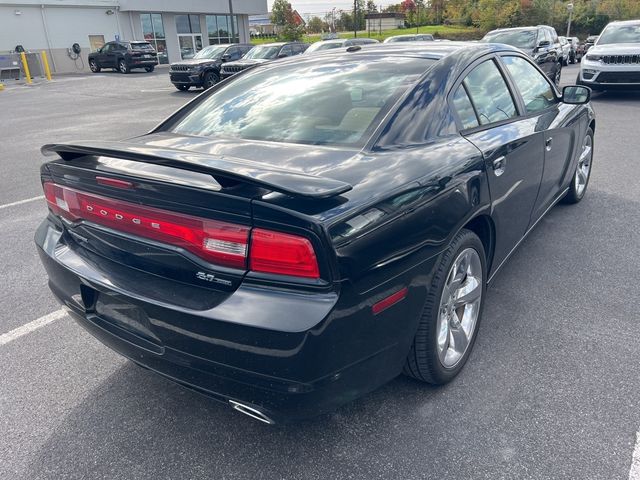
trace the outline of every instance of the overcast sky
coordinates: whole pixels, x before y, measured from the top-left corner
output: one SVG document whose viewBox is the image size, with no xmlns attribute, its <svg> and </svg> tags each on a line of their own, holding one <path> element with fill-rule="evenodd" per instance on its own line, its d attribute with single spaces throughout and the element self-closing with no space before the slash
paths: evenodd
<svg viewBox="0 0 640 480">
<path fill-rule="evenodd" d="M 348 10 L 353 8 L 353 0 L 327 0 L 323 2 L 316 0 L 289 0 L 293 8 L 295 9 L 304 16 L 307 14 L 314 14 L 319 15 L 332 10 L 332 8 Z M 375 0 L 376 4 L 385 6 L 394 3 L 400 3 L 401 0 Z M 268 0 L 269 11 L 270 10 L 274 0 Z"/>
</svg>

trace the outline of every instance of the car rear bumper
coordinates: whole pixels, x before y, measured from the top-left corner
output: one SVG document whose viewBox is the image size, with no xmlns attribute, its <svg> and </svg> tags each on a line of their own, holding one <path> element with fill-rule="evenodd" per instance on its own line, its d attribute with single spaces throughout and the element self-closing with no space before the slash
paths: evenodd
<svg viewBox="0 0 640 480">
<path fill-rule="evenodd" d="M 131 59 L 129 62 L 129 67 L 132 68 L 140 68 L 159 65 L 158 64 L 158 60 L 156 59 Z"/>
<path fill-rule="evenodd" d="M 76 321 L 105 345 L 140 365 L 176 382 L 228 404 L 234 401 L 258 410 L 275 422 L 305 418 L 330 410 L 380 386 L 400 374 L 413 332 L 399 329 L 394 315 L 411 319 L 410 311 L 422 308 L 417 294 L 411 302 L 409 297 L 374 319 L 381 326 L 387 324 L 391 333 L 376 334 L 368 304 L 353 304 L 357 296 L 347 294 L 346 300 L 337 295 L 322 298 L 322 309 L 315 300 L 296 304 L 292 300 L 288 320 L 274 330 L 271 325 L 262 325 L 261 307 L 274 303 L 267 292 L 257 294 L 241 314 L 242 325 L 217 319 L 215 309 L 200 314 L 170 307 L 161 303 L 126 293 L 95 271 L 96 266 L 65 240 L 65 234 L 48 218 L 35 233 L 38 251 L 48 275 L 51 290 Z M 292 320 L 305 318 L 305 330 L 284 329 Z"/>
</svg>

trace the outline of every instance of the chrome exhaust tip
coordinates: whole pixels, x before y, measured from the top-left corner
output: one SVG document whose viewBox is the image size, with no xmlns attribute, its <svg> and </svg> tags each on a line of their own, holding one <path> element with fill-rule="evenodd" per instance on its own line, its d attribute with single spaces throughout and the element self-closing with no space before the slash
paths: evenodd
<svg viewBox="0 0 640 480">
<path fill-rule="evenodd" d="M 233 409 L 250 417 L 261 422 L 272 425 L 276 423 L 265 414 L 254 408 L 243 404 L 233 400 L 228 400 Z"/>
</svg>

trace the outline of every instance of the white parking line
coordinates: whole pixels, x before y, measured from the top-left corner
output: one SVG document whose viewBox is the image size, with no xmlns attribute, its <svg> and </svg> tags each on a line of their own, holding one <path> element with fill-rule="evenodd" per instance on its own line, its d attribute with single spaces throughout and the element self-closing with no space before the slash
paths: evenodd
<svg viewBox="0 0 640 480">
<path fill-rule="evenodd" d="M 640 430 L 637 431 L 636 437 L 636 441 L 631 464 L 628 480 L 640 480 Z"/>
<path fill-rule="evenodd" d="M 43 199 L 45 197 L 42 195 L 35 197 L 5 204 L 4 205 L 0 205 L 0 210 L 2 209 L 27 203 L 34 201 Z"/>
<path fill-rule="evenodd" d="M 64 309 L 60 309 L 19 327 L 4 334 L 0 335 L 0 346 L 7 344 L 18 338 L 34 331 L 62 318 L 66 315 L 66 311 Z"/>
</svg>

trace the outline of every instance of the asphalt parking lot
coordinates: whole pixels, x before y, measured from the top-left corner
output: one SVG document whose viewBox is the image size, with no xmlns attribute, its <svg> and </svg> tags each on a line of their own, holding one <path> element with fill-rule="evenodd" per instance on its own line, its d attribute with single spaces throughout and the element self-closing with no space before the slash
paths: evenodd
<svg viewBox="0 0 640 480">
<path fill-rule="evenodd" d="M 606 93 L 593 96 L 597 119 L 594 167 L 586 199 L 576 206 L 557 206 L 544 218 L 496 278 L 489 290 L 483 321 L 471 359 L 459 377 L 446 387 L 432 388 L 402 377 L 333 413 L 293 425 L 265 426 L 137 367 L 101 345 L 63 314 L 51 295 L 33 243 L 33 233 L 46 212 L 37 170 L 44 159 L 38 149 L 44 143 L 77 139 L 120 139 L 144 133 L 169 113 L 196 96 L 197 92 L 178 92 L 169 84 L 166 72 L 61 77 L 54 82 L 30 87 L 11 87 L 0 93 L 0 161 L 3 166 L 0 193 L 2 289 L 0 293 L 0 479 L 322 479 L 425 478 L 640 479 L 640 446 L 635 443 L 640 427 L 640 296 L 637 291 L 640 278 L 640 187 L 637 164 L 640 147 L 640 93 Z M 563 84 L 573 83 L 578 69 L 572 65 L 563 71 Z"/>
</svg>

